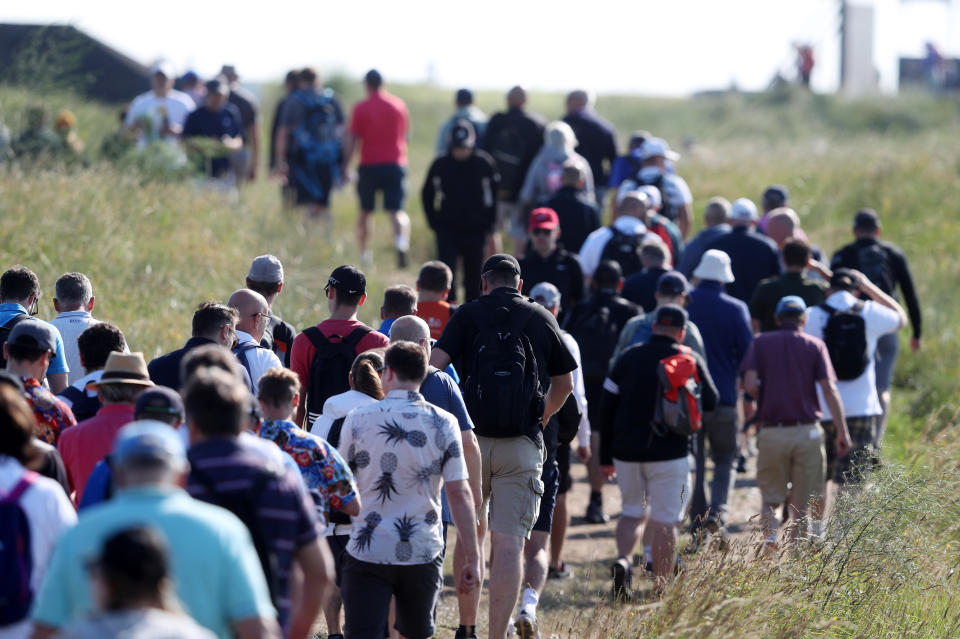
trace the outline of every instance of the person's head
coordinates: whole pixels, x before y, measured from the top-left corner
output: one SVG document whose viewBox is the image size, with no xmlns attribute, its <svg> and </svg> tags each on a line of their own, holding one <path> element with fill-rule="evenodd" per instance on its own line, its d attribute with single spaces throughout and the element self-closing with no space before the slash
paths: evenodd
<svg viewBox="0 0 960 639">
<path fill-rule="evenodd" d="M 368 92 L 375 92 L 381 89 L 383 85 L 383 78 L 379 71 L 375 69 L 371 69 L 364 75 L 364 84 Z"/>
<path fill-rule="evenodd" d="M 246 278 L 246 287 L 262 295 L 267 301 L 270 306 L 282 290 L 284 282 L 284 273 L 282 264 L 278 258 L 269 254 L 256 257 L 252 262 Z"/>
<path fill-rule="evenodd" d="M 657 282 L 655 297 L 658 307 L 661 306 L 671 304 L 681 307 L 685 307 L 690 289 L 689 283 L 684 275 L 678 271 L 667 271 L 661 275 Z"/>
<path fill-rule="evenodd" d="M 300 71 L 296 70 L 289 70 L 286 74 L 284 80 L 284 87 L 286 92 L 289 93 L 293 91 L 298 88 L 298 84 Z"/>
<path fill-rule="evenodd" d="M 297 78 L 297 87 L 301 89 L 309 89 L 318 86 L 320 79 L 318 72 L 313 67 L 306 67 L 299 71 Z"/>
<path fill-rule="evenodd" d="M 178 485 L 188 469 L 185 448 L 181 437 L 174 428 L 163 422 L 152 420 L 137 420 L 130 423 L 120 429 L 115 439 L 111 455 L 111 467 L 117 485 L 122 488 L 147 485 Z"/>
<path fill-rule="evenodd" d="M 400 318 L 394 322 L 390 329 L 390 339 L 391 343 L 401 342 L 402 341 L 414 343 L 423 348 L 429 358 L 432 348 L 432 341 L 429 327 L 423 319 L 414 315 L 409 315 Z"/>
<path fill-rule="evenodd" d="M 153 386 L 143 391 L 138 398 L 134 410 L 134 420 L 156 420 L 167 424 L 175 428 L 179 428 L 185 420 L 185 411 L 181 395 L 172 389 L 164 386 Z"/>
<path fill-rule="evenodd" d="M 565 122 L 558 120 L 547 124 L 544 131 L 544 143 L 546 147 L 556 150 L 565 152 L 569 154 L 573 152 L 577 145 L 577 138 L 572 128 Z"/>
<path fill-rule="evenodd" d="M 219 112 L 227 103 L 230 90 L 229 85 L 226 80 L 218 77 L 211 80 L 205 83 L 206 94 L 205 97 L 205 107 L 211 111 Z"/>
<path fill-rule="evenodd" d="M 560 235 L 559 217 L 553 209 L 546 207 L 540 207 L 531 211 L 528 224 L 528 235 L 532 246 L 535 251 L 543 256 L 548 256 L 557 249 L 557 240 Z"/>
<path fill-rule="evenodd" d="M 83 273 L 73 272 L 60 276 L 55 283 L 55 296 L 53 301 L 56 312 L 83 311 L 93 312 L 95 301 L 90 280 Z"/>
<path fill-rule="evenodd" d="M 196 372 L 204 368 L 217 368 L 234 377 L 238 383 L 244 383 L 243 369 L 236 356 L 224 346 L 217 344 L 205 344 L 189 350 L 181 362 L 180 371 L 180 379 L 185 385 Z"/>
<path fill-rule="evenodd" d="M 649 200 L 644 192 L 637 190 L 633 190 L 625 193 L 620 196 L 617 206 L 617 216 L 627 216 L 634 217 L 641 220 L 645 220 L 649 209 Z"/>
<path fill-rule="evenodd" d="M 754 225 L 758 218 L 757 208 L 753 202 L 747 198 L 738 198 L 732 203 L 729 216 L 731 225 L 735 227 L 750 227 Z"/>
<path fill-rule="evenodd" d="M 531 289 L 530 296 L 536 302 L 545 308 L 557 317 L 561 309 L 561 295 L 559 290 L 552 284 L 548 282 L 540 282 Z"/>
<path fill-rule="evenodd" d="M 0 303 L 18 303 L 32 314 L 36 314 L 36 305 L 40 295 L 39 278 L 29 269 L 20 265 L 16 265 L 5 271 L 0 278 Z"/>
<path fill-rule="evenodd" d="M 172 587 L 168 574 L 168 555 L 166 543 L 161 535 L 148 527 L 135 527 L 119 531 L 107 538 L 98 557 L 87 565 L 90 574 L 93 599 L 98 609 L 104 611 L 118 611 L 148 608 L 166 609 L 172 606 L 167 600 Z"/>
<path fill-rule="evenodd" d="M 590 95 L 587 91 L 580 89 L 569 92 L 566 98 L 566 110 L 568 114 L 576 113 L 591 105 L 592 101 Z"/>
<path fill-rule="evenodd" d="M 384 369 L 384 349 L 372 349 L 357 355 L 352 364 L 348 380 L 351 389 L 379 400 L 383 398 L 385 394 L 382 385 L 382 376 Z"/>
<path fill-rule="evenodd" d="M 668 161 L 673 162 L 679 160 L 680 155 L 671 150 L 667 142 L 661 138 L 652 137 L 645 140 L 641 148 L 642 166 L 654 166 L 658 167 L 662 170 L 666 170 Z"/>
<path fill-rule="evenodd" d="M 766 224 L 765 232 L 778 246 L 782 248 L 785 242 L 794 236 L 799 227 L 799 218 L 793 210 L 788 208 L 779 208 L 769 212 Z"/>
<path fill-rule="evenodd" d="M 224 64 L 221 69 L 219 75 L 223 76 L 231 86 L 232 85 L 237 82 L 239 78 L 238 74 L 234 65 L 228 64 Z"/>
<path fill-rule="evenodd" d="M 693 272 L 693 276 L 702 281 L 718 282 L 722 284 L 728 284 L 734 281 L 734 276 L 732 270 L 730 257 L 726 252 L 716 249 L 708 249 L 701 257 L 699 264 Z"/>
<path fill-rule="evenodd" d="M 186 421 L 190 430 L 191 442 L 209 438 L 236 437 L 244 430 L 250 405 L 249 391 L 233 376 L 219 368 L 205 367 L 195 371 L 188 381 L 183 391 Z"/>
<path fill-rule="evenodd" d="M 839 292 L 844 292 L 853 293 L 857 291 L 859 287 L 859 281 L 854 272 L 846 268 L 839 268 L 834 270 L 830 278 L 828 294 Z"/>
<path fill-rule="evenodd" d="M 879 236 L 881 231 L 881 226 L 879 218 L 877 214 L 873 209 L 865 208 L 857 212 L 854 217 L 853 230 L 854 235 L 858 238 L 871 238 Z"/>
<path fill-rule="evenodd" d="M 584 180 L 583 172 L 579 166 L 575 162 L 568 160 L 562 166 L 561 181 L 562 187 L 569 187 L 579 189 L 583 188 Z"/>
<path fill-rule="evenodd" d="M 420 270 L 416 284 L 419 301 L 437 301 L 446 300 L 452 285 L 453 278 L 451 269 L 444 262 L 437 260 L 432 260 L 423 264 Z"/>
<path fill-rule="evenodd" d="M 331 274 L 324 289 L 331 313 L 355 313 L 357 308 L 363 304 L 366 298 L 366 279 L 364 273 L 356 267 L 351 265 L 344 265 L 335 269 Z"/>
<path fill-rule="evenodd" d="M 526 103 L 526 90 L 521 86 L 515 85 L 506 93 L 506 101 L 508 108 L 522 108 Z"/>
<path fill-rule="evenodd" d="M 300 399 L 300 384 L 299 379 L 293 371 L 285 368 L 272 368 L 262 375 L 258 383 L 258 399 L 265 418 L 269 420 L 289 420 L 296 410 Z"/>
<path fill-rule="evenodd" d="M 405 285 L 395 285 L 387 288 L 384 292 L 384 297 L 383 304 L 380 311 L 381 319 L 396 319 L 415 314 L 417 310 L 417 292 L 412 288 Z"/>
<path fill-rule="evenodd" d="M 472 91 L 466 88 L 460 88 L 455 95 L 455 105 L 458 107 L 465 107 L 474 103 L 474 97 Z"/>
<path fill-rule="evenodd" d="M 458 161 L 465 161 L 470 158 L 473 154 L 476 143 L 476 135 L 474 127 L 468 120 L 459 119 L 450 130 L 448 144 L 452 157 Z"/>
<path fill-rule="evenodd" d="M 789 325 L 799 326 L 801 327 L 805 324 L 807 307 L 805 302 L 801 297 L 794 295 L 782 297 L 778 302 L 775 311 L 775 320 L 778 326 Z"/>
<path fill-rule="evenodd" d="M 649 239 L 642 241 L 640 249 L 640 255 L 641 263 L 644 269 L 663 268 L 667 261 L 668 249 L 661 239 Z"/>
<path fill-rule="evenodd" d="M 102 405 L 125 404 L 134 405 L 144 390 L 155 385 L 150 379 L 146 363 L 142 353 L 138 352 L 129 353 L 117 352 L 111 352 L 108 357 L 100 380 L 92 385 L 97 391 Z"/>
<path fill-rule="evenodd" d="M 29 450 L 36 421 L 34 414 L 24 398 L 22 391 L 18 391 L 12 384 L 0 384 L 0 456 L 8 456 L 22 463 L 26 462 L 29 456 Z"/>
<path fill-rule="evenodd" d="M 11 331 L 3 347 L 5 356 L 7 360 L 7 370 L 22 377 L 43 380 L 51 360 L 56 357 L 57 347 L 57 330 L 45 322 L 30 318 L 19 322 Z"/>
<path fill-rule="evenodd" d="M 727 223 L 729 220 L 731 209 L 731 205 L 729 201 L 722 197 L 712 197 L 708 202 L 704 210 L 704 222 L 706 227 L 712 227 Z"/>
<path fill-rule="evenodd" d="M 687 319 L 687 313 L 682 307 L 674 304 L 667 304 L 658 307 L 655 312 L 654 322 L 652 328 L 652 333 L 656 335 L 667 336 L 681 343 L 684 338 Z"/>
<path fill-rule="evenodd" d="M 239 318 L 236 309 L 214 301 L 207 301 L 200 304 L 193 317 L 192 324 L 192 337 L 208 339 L 222 346 L 232 348 L 236 339 L 236 327 Z"/>
<path fill-rule="evenodd" d="M 789 199 L 789 192 L 786 186 L 773 184 L 766 188 L 762 196 L 762 204 L 763 212 L 766 213 L 775 209 L 787 206 Z"/>
<path fill-rule="evenodd" d="M 410 342 L 403 341 L 391 344 L 387 349 L 384 355 L 385 370 L 383 377 L 383 390 L 388 393 L 392 390 L 399 389 L 417 390 L 425 378 L 428 370 L 428 360 L 425 350 L 418 345 Z"/>
<path fill-rule="evenodd" d="M 507 287 L 520 290 L 522 286 L 520 267 L 518 261 L 511 255 L 502 253 L 493 255 L 485 261 L 481 269 L 481 288 L 483 294 L 487 294 L 499 287 Z"/>
<path fill-rule="evenodd" d="M 75 128 L 77 123 L 77 119 L 74 113 L 67 109 L 60 109 L 54 122 L 54 129 L 63 137 Z"/>
<path fill-rule="evenodd" d="M 239 289 L 232 294 L 228 300 L 227 306 L 236 310 L 239 317 L 235 329 L 248 333 L 258 344 L 263 337 L 270 319 L 270 307 L 263 295 L 249 289 Z"/>
<path fill-rule="evenodd" d="M 792 238 L 785 241 L 781 249 L 781 253 L 784 265 L 787 271 L 801 271 L 807 267 L 812 253 L 809 243 L 802 239 L 798 238 Z"/>
<path fill-rule="evenodd" d="M 641 185 L 637 187 L 637 191 L 641 192 L 647 197 L 648 205 L 648 215 L 654 213 L 659 212 L 662 208 L 663 203 L 660 189 L 652 185 Z"/>
<path fill-rule="evenodd" d="M 151 67 L 150 76 L 151 89 L 157 95 L 161 97 L 166 96 L 173 87 L 176 76 L 173 66 L 169 61 L 161 60 L 156 63 Z"/>
<path fill-rule="evenodd" d="M 614 293 L 620 291 L 623 285 L 624 280 L 621 267 L 618 262 L 611 260 L 603 260 L 598 265 L 591 279 L 591 288 L 595 291 L 603 293 Z"/>
<path fill-rule="evenodd" d="M 649 131 L 643 130 L 636 130 L 631 133 L 628 140 L 628 151 L 634 151 L 642 147 L 646 140 L 653 137 Z"/>
<path fill-rule="evenodd" d="M 194 70 L 189 70 L 180 76 L 179 80 L 175 82 L 175 86 L 179 85 L 180 89 L 187 92 L 192 91 L 198 87 L 200 83 L 199 75 Z"/>
</svg>

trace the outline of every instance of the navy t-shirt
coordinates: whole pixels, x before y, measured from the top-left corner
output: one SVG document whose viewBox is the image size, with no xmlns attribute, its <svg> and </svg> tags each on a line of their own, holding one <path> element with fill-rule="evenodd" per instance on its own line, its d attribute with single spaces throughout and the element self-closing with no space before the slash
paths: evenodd
<svg viewBox="0 0 960 639">
<path fill-rule="evenodd" d="M 234 105 L 228 103 L 218 111 L 213 111 L 206 107 L 199 108 L 189 114 L 183 128 L 183 137 L 209 137 L 218 139 L 224 136 L 236 137 L 242 134 L 240 113 Z M 210 176 L 219 177 L 228 171 L 230 166 L 230 160 L 228 156 L 212 158 L 207 169 Z"/>
</svg>

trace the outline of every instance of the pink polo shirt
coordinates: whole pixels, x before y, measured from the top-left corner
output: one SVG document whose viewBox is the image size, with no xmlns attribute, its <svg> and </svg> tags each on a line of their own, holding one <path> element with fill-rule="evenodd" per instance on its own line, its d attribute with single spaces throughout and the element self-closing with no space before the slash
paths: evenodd
<svg viewBox="0 0 960 639">
<path fill-rule="evenodd" d="M 113 448 L 114 440 L 119 429 L 134 419 L 134 406 L 129 404 L 114 404 L 101 407 L 95 416 L 63 431 L 58 442 L 58 447 L 65 466 L 70 484 L 74 492 L 75 503 L 79 503 L 87 481 L 93 469 Z"/>
<path fill-rule="evenodd" d="M 409 125 L 409 117 L 406 105 L 403 100 L 382 90 L 370 93 L 367 99 L 360 102 L 354 106 L 350 120 L 350 130 L 361 142 L 360 166 L 383 164 L 394 164 L 402 166 L 407 165 L 407 136 Z"/>
</svg>

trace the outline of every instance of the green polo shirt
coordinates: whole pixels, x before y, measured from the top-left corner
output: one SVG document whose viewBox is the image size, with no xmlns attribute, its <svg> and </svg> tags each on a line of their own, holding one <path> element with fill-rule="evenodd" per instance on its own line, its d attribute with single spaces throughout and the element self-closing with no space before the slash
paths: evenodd
<svg viewBox="0 0 960 639">
<path fill-rule="evenodd" d="M 760 282 L 754 291 L 749 304 L 752 319 L 760 321 L 760 330 L 764 332 L 776 330 L 775 310 L 779 300 L 786 296 L 793 295 L 801 297 L 809 307 L 824 303 L 827 284 L 819 280 L 812 279 L 799 272 L 786 272 L 781 275 L 765 279 Z"/>
</svg>

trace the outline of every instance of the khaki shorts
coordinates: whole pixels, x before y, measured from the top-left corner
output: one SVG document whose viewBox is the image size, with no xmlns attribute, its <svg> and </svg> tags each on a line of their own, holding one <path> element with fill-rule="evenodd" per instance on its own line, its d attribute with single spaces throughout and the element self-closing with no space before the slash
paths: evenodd
<svg viewBox="0 0 960 639">
<path fill-rule="evenodd" d="M 506 438 L 491 438 L 478 436 L 482 462 L 482 502 L 480 519 L 489 519 L 489 530 L 499 533 L 528 538 L 538 516 L 544 485 L 541 479 L 545 450 L 525 436 Z"/>
<path fill-rule="evenodd" d="M 614 459 L 614 463 L 622 499 L 622 515 L 638 519 L 642 519 L 648 516 L 652 521 L 667 525 L 678 525 L 684 520 L 692 487 L 690 472 L 691 468 L 688 456 L 671 460 L 650 462 L 631 462 Z"/>
<path fill-rule="evenodd" d="M 824 445 L 824 431 L 818 423 L 779 427 L 761 427 L 757 436 L 758 451 L 756 476 L 763 503 L 769 505 L 782 504 L 790 493 L 793 504 L 804 505 L 823 494 L 826 469 L 826 457 Z"/>
</svg>

